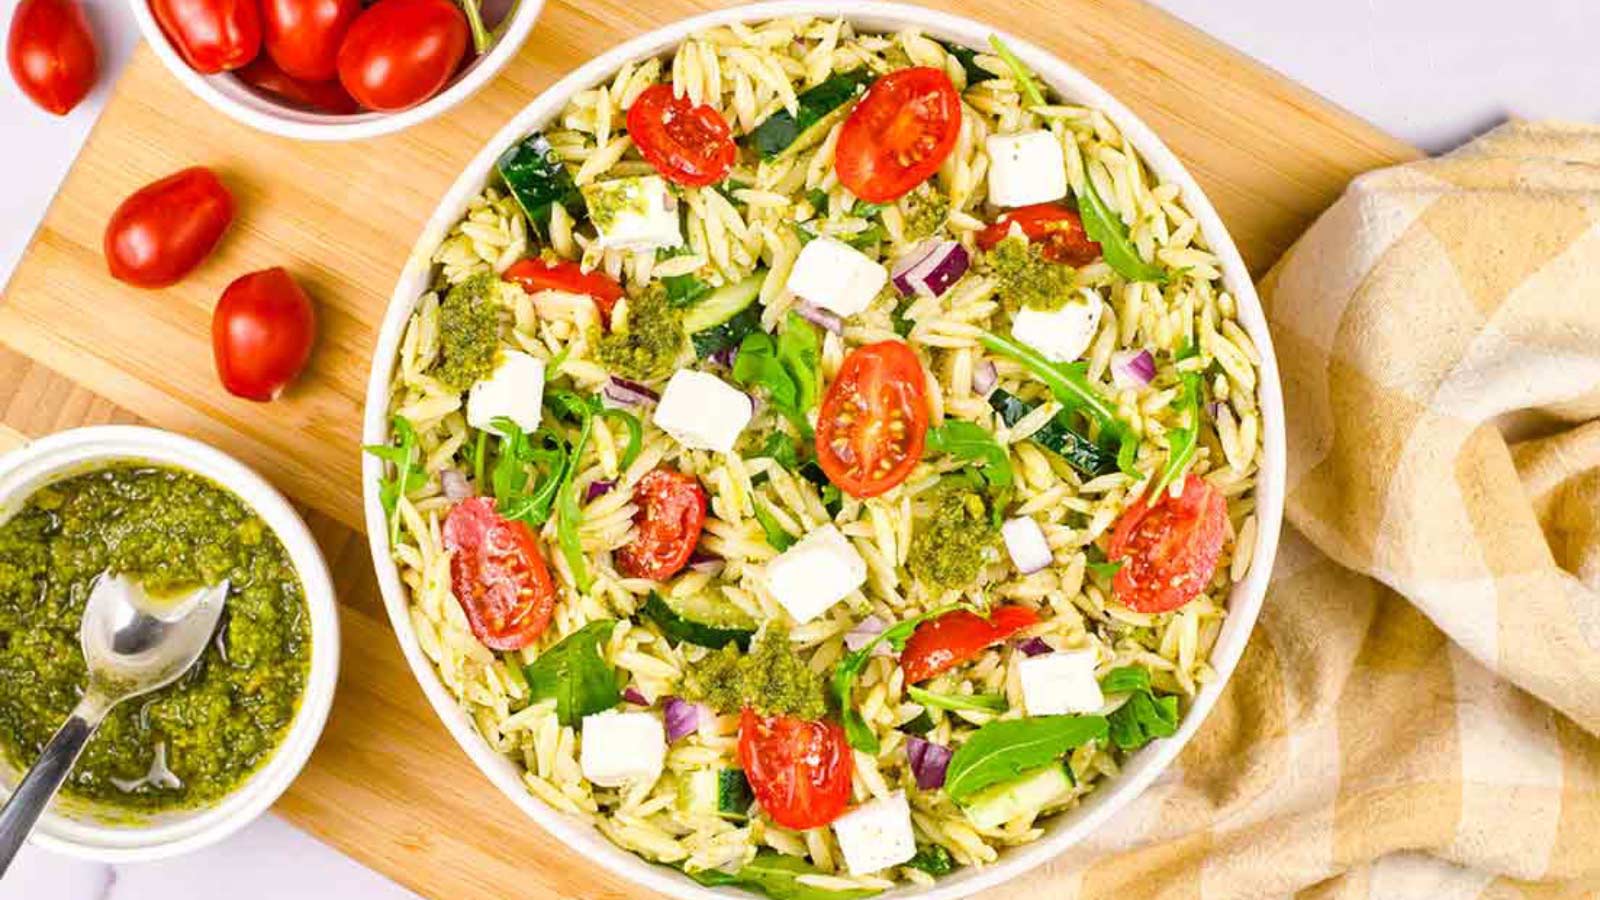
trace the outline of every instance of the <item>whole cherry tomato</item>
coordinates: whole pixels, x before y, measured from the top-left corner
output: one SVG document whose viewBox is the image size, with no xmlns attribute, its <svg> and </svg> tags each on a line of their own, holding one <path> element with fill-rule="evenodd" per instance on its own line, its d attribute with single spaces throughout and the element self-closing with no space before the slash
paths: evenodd
<svg viewBox="0 0 1600 900">
<path fill-rule="evenodd" d="M 20 0 L 13 14 L 8 37 L 7 56 L 11 74 L 18 87 L 41 108 L 57 115 L 65 115 L 89 92 L 95 80 L 97 69 L 96 46 L 83 13 L 76 0 Z"/>
<path fill-rule="evenodd" d="M 911 347 L 901 341 L 885 341 L 857 348 L 846 357 L 822 401 L 814 439 L 818 462 L 831 483 L 857 499 L 880 495 L 906 479 L 922 457 L 929 414 L 926 396 L 926 375 Z"/>
<path fill-rule="evenodd" d="M 729 124 L 714 107 L 705 104 L 695 105 L 685 96 L 676 96 L 673 87 L 667 84 L 657 84 L 641 92 L 627 113 L 627 130 L 643 157 L 669 181 L 686 186 L 705 186 L 720 180 L 727 175 L 737 157 L 737 151 Z"/>
<path fill-rule="evenodd" d="M 705 490 L 694 477 L 668 468 L 657 468 L 643 476 L 634 490 L 634 502 L 638 509 L 634 519 L 636 537 L 616 553 L 616 567 L 625 576 L 663 581 L 680 571 L 687 562 L 701 536 L 708 502 Z"/>
<path fill-rule="evenodd" d="M 1030 242 L 1038 245 L 1042 256 L 1047 260 L 1075 266 L 1084 266 L 1101 257 L 1103 248 L 1088 237 L 1078 213 L 1058 203 L 1039 203 L 1010 210 L 999 215 L 996 221 L 978 233 L 976 241 L 981 250 L 991 249 L 1010 234 L 1014 223 Z"/>
<path fill-rule="evenodd" d="M 311 301 L 295 280 L 280 266 L 241 276 L 225 289 L 214 311 L 212 329 L 214 357 L 220 381 L 231 394 L 263 403 L 277 398 L 302 370 L 309 357 L 316 334 L 316 320 Z"/>
<path fill-rule="evenodd" d="M 444 545 L 451 553 L 452 592 L 462 607 L 474 636 L 485 646 L 493 650 L 512 651 L 528 646 L 548 627 L 558 592 L 530 527 L 520 520 L 507 520 L 499 515 L 491 498 L 475 497 L 460 501 L 447 515 L 442 532 Z"/>
<path fill-rule="evenodd" d="M 310 82 L 328 81 L 338 76 L 337 58 L 341 42 L 351 23 L 361 11 L 361 0 L 261 0 L 265 48 L 271 58 L 283 72 L 295 78 Z"/>
<path fill-rule="evenodd" d="M 859 198 L 876 204 L 892 202 L 934 174 L 956 145 L 962 118 L 960 98 L 949 78 L 942 70 L 929 67 L 914 67 L 891 72 L 875 81 L 844 122 L 836 144 L 836 169 L 840 181 Z"/>
<path fill-rule="evenodd" d="M 623 287 L 600 271 L 584 272 L 578 263 L 562 260 L 550 262 L 537 258 L 519 260 L 506 269 L 502 277 L 519 285 L 529 294 L 547 290 L 589 295 L 594 300 L 603 323 L 608 328 L 612 309 L 624 294 Z"/>
<path fill-rule="evenodd" d="M 195 166 L 149 184 L 128 197 L 115 209 L 105 231 L 103 249 L 111 276 L 137 287 L 157 288 L 175 284 L 200 264 L 213 250 L 233 219 L 234 205 L 232 195 L 209 168 Z"/>
<path fill-rule="evenodd" d="M 779 825 L 796 831 L 825 826 L 844 812 L 850 797 L 853 757 L 842 728 L 833 721 L 810 721 L 786 715 L 764 716 L 747 707 L 741 713 L 738 749 L 740 764 L 762 809 Z"/>
<path fill-rule="evenodd" d="M 242 67 L 256 57 L 261 48 L 262 27 L 258 0 L 150 0 L 150 8 L 161 29 L 187 63 L 198 72 L 212 74 Z"/>
<path fill-rule="evenodd" d="M 1008 605 L 995 608 L 987 619 L 967 610 L 955 610 L 919 625 L 907 642 L 899 660 L 907 683 L 923 681 L 977 656 L 981 651 L 1020 630 L 1038 623 L 1039 616 L 1026 606 Z"/>
<path fill-rule="evenodd" d="M 237 77 L 254 88 L 313 111 L 335 114 L 353 114 L 361 108 L 337 80 L 311 82 L 295 78 L 282 71 L 268 55 L 264 54 L 234 73 Z"/>
<path fill-rule="evenodd" d="M 347 32 L 337 55 L 338 76 L 346 89 L 364 108 L 392 112 L 414 106 L 437 94 L 454 74 L 467 48 L 470 30 L 462 10 L 450 0 L 383 0 L 359 14 Z"/>
<path fill-rule="evenodd" d="M 1180 497 L 1164 491 L 1153 503 L 1146 496 L 1125 511 L 1116 523 L 1106 552 L 1109 561 L 1123 563 L 1113 578 L 1113 592 L 1116 599 L 1137 612 L 1158 613 L 1174 610 L 1191 601 L 1204 590 L 1214 576 L 1229 527 L 1226 499 L 1218 489 L 1195 474 L 1186 477 Z"/>
</svg>

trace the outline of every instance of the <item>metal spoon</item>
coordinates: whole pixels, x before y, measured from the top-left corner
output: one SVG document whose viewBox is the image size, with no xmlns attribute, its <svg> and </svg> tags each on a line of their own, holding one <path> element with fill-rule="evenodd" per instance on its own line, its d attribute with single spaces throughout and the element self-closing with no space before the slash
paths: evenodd
<svg viewBox="0 0 1600 900">
<path fill-rule="evenodd" d="M 36 822 L 69 773 L 85 745 L 110 710 L 123 701 L 162 688 L 180 677 L 199 659 L 215 631 L 229 589 L 228 581 L 179 595 L 151 597 L 134 578 L 103 572 L 97 577 L 87 601 L 80 629 L 80 640 L 89 675 L 89 684 L 73 713 L 51 739 L 0 812 L 0 877 L 4 873 Z"/>
</svg>

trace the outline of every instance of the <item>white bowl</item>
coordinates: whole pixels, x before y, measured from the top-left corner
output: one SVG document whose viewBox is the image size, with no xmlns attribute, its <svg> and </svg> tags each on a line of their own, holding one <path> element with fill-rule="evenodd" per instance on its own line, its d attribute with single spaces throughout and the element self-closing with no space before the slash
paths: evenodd
<svg viewBox="0 0 1600 900">
<path fill-rule="evenodd" d="M 780 0 L 734 7 L 686 19 L 633 39 L 592 60 L 545 91 L 493 136 L 450 188 L 422 232 L 395 287 L 379 336 L 367 395 L 362 442 L 387 443 L 391 376 L 402 332 L 418 298 L 428 289 L 431 253 L 490 179 L 494 162 L 504 148 L 555 117 L 573 94 L 609 80 L 621 64 L 669 52 L 691 33 L 712 26 L 795 16 L 835 17 L 841 12 L 861 30 L 890 32 L 914 25 L 930 36 L 977 48 L 987 46 L 989 35 L 999 33 L 1019 58 L 1062 96 L 1105 112 L 1159 177 L 1178 185 L 1209 246 L 1222 262 L 1225 285 L 1237 300 L 1239 320 L 1262 354 L 1260 398 L 1264 424 L 1264 461 L 1257 484 L 1258 529 L 1252 569 L 1229 597 L 1229 612 L 1209 660 L 1218 677 L 1200 691 L 1174 737 L 1149 744 L 1079 807 L 1049 820 L 1039 841 L 1005 850 L 993 866 L 963 869 L 929 887 L 905 886 L 883 897 L 950 900 L 998 885 L 1042 864 L 1102 826 L 1120 809 L 1146 789 L 1178 754 L 1211 709 L 1240 658 L 1262 604 L 1280 532 L 1285 475 L 1285 446 L 1281 389 L 1268 328 L 1248 272 L 1216 211 L 1173 153 L 1123 105 L 1079 71 L 1032 44 L 972 20 L 927 9 L 885 2 L 846 7 L 828 0 Z M 511 802 L 573 849 L 574 855 L 669 896 L 691 900 L 720 897 L 749 899 L 751 893 L 731 888 L 707 888 L 666 867 L 654 865 L 614 845 L 583 819 L 556 811 L 531 795 L 521 782 L 517 767 L 480 737 L 421 650 L 410 621 L 407 597 L 390 553 L 384 512 L 376 488 L 382 474 L 380 462 L 369 454 L 362 463 L 367 529 L 383 599 L 404 653 L 431 704 L 466 753 Z"/>
<path fill-rule="evenodd" d="M 29 840 L 36 845 L 72 856 L 113 863 L 166 858 L 213 844 L 243 827 L 271 806 L 299 773 L 320 736 L 332 702 L 339 666 L 339 629 L 334 590 L 323 557 L 306 526 L 286 499 L 254 471 L 217 449 L 169 432 L 136 426 L 96 426 L 68 430 L 27 444 L 0 457 L 0 523 L 18 511 L 35 491 L 49 483 L 120 460 L 151 462 L 198 474 L 232 492 L 260 516 L 279 538 L 300 578 L 311 624 L 311 660 L 299 708 L 286 735 L 271 757 L 242 784 L 211 806 L 143 815 L 109 808 L 102 819 L 91 802 L 58 799 L 43 815 Z M 0 770 L 0 795 L 8 796 L 22 773 Z"/>
<path fill-rule="evenodd" d="M 306 141 L 341 141 L 365 139 L 393 133 L 432 118 L 460 104 L 491 80 L 518 52 L 540 14 L 544 0 L 521 0 L 497 29 L 499 36 L 493 45 L 435 95 L 421 104 L 396 112 L 366 111 L 345 115 L 314 112 L 275 100 L 251 88 L 229 72 L 207 76 L 192 69 L 164 34 L 149 7 L 149 0 L 128 0 L 143 37 L 172 75 L 195 95 L 236 121 L 275 135 Z"/>
</svg>

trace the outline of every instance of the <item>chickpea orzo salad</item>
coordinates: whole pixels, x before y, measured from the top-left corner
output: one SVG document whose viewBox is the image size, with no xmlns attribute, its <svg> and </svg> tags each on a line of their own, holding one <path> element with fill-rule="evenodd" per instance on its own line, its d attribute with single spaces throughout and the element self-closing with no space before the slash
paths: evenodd
<svg viewBox="0 0 1600 900">
<path fill-rule="evenodd" d="M 618 845 L 710 884 L 734 884 L 786 898 L 853 897 L 995 861 L 1001 848 L 1038 839 L 1044 818 L 1077 805 L 1143 744 L 1172 734 L 1210 669 L 1229 589 L 1250 567 L 1259 443 L 1258 355 L 1176 185 L 1157 181 L 1103 113 L 1051 99 L 998 39 L 985 51 L 946 45 L 913 31 L 863 35 L 841 20 L 790 20 L 712 28 L 573 97 L 559 117 L 503 154 L 494 179 L 436 252 L 435 288 L 416 303 L 395 366 L 391 444 L 368 449 L 388 462 L 381 490 L 418 640 L 487 742 L 523 767 L 526 789 L 557 809 L 586 816 Z"/>
</svg>

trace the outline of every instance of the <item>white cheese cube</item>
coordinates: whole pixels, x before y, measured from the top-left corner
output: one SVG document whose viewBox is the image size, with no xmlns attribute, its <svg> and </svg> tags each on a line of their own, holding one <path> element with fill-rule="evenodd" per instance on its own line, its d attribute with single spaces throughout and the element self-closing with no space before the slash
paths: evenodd
<svg viewBox="0 0 1600 900">
<path fill-rule="evenodd" d="M 1030 515 L 1007 520 L 1002 527 L 1002 536 L 1009 555 L 1018 569 L 1025 573 L 1032 573 L 1049 566 L 1054 558 L 1042 529 Z"/>
<path fill-rule="evenodd" d="M 831 523 L 816 529 L 767 564 L 765 574 L 769 591 L 799 625 L 814 619 L 863 585 L 868 574 L 865 561 L 847 538 Z"/>
<path fill-rule="evenodd" d="M 655 409 L 652 421 L 685 447 L 726 453 L 732 450 L 739 436 L 752 418 L 753 406 L 748 396 L 715 376 L 698 370 L 680 369 L 672 375 Z"/>
<path fill-rule="evenodd" d="M 615 249 L 631 251 L 678 247 L 683 244 L 676 201 L 661 176 L 650 175 L 621 178 L 587 185 L 582 188 L 591 218 L 597 228 L 599 247 L 608 250 Z"/>
<path fill-rule="evenodd" d="M 509 418 L 526 433 L 538 429 L 542 416 L 542 400 L 547 369 L 543 360 L 520 351 L 508 350 L 502 352 L 490 376 L 474 384 L 469 391 L 466 407 L 468 425 L 481 430 L 490 430 L 492 421 L 499 417 Z"/>
<path fill-rule="evenodd" d="M 884 266 L 844 243 L 829 237 L 817 237 L 805 245 L 792 267 L 786 283 L 787 290 L 801 298 L 844 317 L 856 314 L 866 309 L 887 283 L 889 275 Z"/>
<path fill-rule="evenodd" d="M 622 712 L 611 710 L 583 717 L 581 727 L 580 769 L 584 777 L 593 784 L 606 787 L 616 787 L 641 781 L 653 783 L 662 771 L 666 752 L 665 732 L 661 719 L 653 713 L 638 711 Z"/>
<path fill-rule="evenodd" d="M 1088 347 L 1095 335 L 1102 315 L 1103 303 L 1097 294 L 1086 290 L 1069 299 L 1059 309 L 1047 311 L 1024 307 L 1018 310 L 1013 320 L 1011 331 L 1013 337 L 1037 350 L 1052 362 L 1070 362 L 1079 358 Z"/>
<path fill-rule="evenodd" d="M 1036 130 L 1017 134 L 988 136 L 985 143 L 990 165 L 988 176 L 988 193 L 990 201 L 1000 206 L 1015 207 L 1057 200 L 1066 196 L 1068 190 L 1063 149 L 1059 139 L 1050 131 Z"/>
<path fill-rule="evenodd" d="M 864 804 L 835 820 L 832 824 L 849 873 L 855 876 L 866 875 L 905 863 L 915 856 L 916 847 L 909 807 L 904 791 L 897 791 L 887 796 Z"/>
<path fill-rule="evenodd" d="M 1021 659 L 1017 664 L 1026 714 L 1032 716 L 1096 712 L 1104 706 L 1105 700 L 1095 675 L 1096 655 L 1092 649 L 1056 652 Z"/>
</svg>

